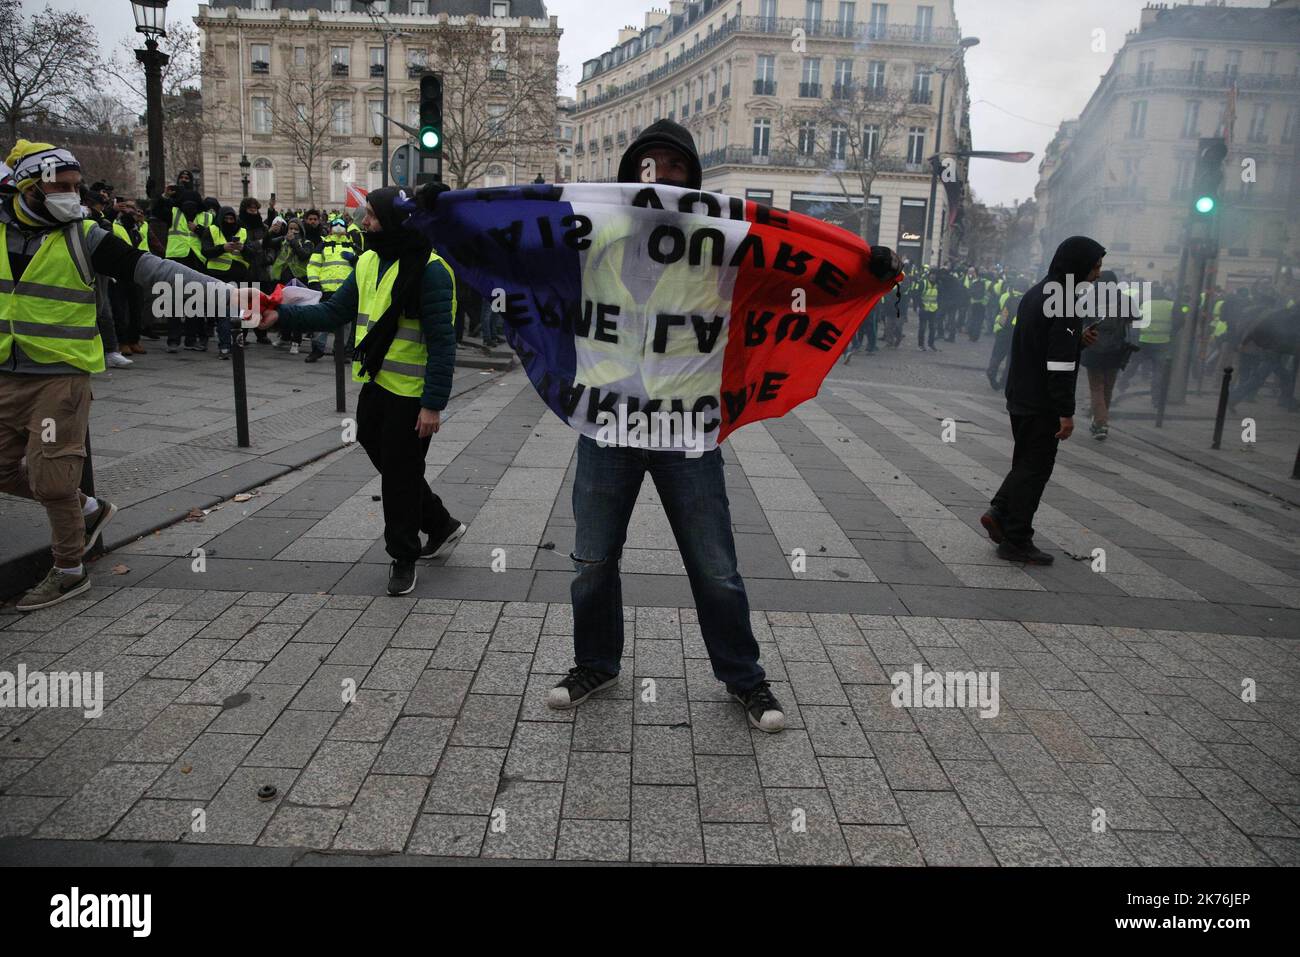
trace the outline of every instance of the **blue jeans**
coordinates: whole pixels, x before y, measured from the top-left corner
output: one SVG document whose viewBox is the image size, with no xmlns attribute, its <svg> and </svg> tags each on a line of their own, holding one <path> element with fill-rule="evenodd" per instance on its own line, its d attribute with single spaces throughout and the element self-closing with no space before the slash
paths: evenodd
<svg viewBox="0 0 1300 957">
<path fill-rule="evenodd" d="M 716 678 L 733 691 L 747 691 L 765 679 L 750 621 L 747 595 L 738 568 L 723 475 L 722 453 L 716 449 L 693 459 L 681 454 L 613 446 L 601 447 L 591 436 L 579 437 L 573 503 L 576 531 L 573 561 L 577 574 L 571 586 L 576 664 L 618 674 L 624 643 L 623 605 L 619 564 L 629 522 L 645 473 L 649 473 L 657 489 L 686 568 L 697 609 L 701 631 Z"/>
<path fill-rule="evenodd" d="M 481 340 L 487 342 L 501 337 L 502 333 L 501 327 L 503 324 L 499 314 L 492 310 L 489 303 L 485 300 L 481 314 Z"/>
<path fill-rule="evenodd" d="M 225 352 L 229 352 L 232 346 L 232 320 L 227 317 L 223 317 L 216 320 L 216 328 L 219 350 Z"/>
</svg>

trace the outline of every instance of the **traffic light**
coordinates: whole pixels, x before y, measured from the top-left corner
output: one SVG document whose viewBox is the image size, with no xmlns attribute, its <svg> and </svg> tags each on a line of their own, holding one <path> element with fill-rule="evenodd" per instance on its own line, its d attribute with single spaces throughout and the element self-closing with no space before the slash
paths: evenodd
<svg viewBox="0 0 1300 957">
<path fill-rule="evenodd" d="M 443 139 L 442 104 L 442 80 L 439 75 L 427 74 L 420 79 L 420 127 L 418 135 L 418 145 L 421 152 L 426 155 L 437 156 L 441 154 Z"/>
<path fill-rule="evenodd" d="M 1223 137 L 1200 138 L 1193 184 L 1194 210 L 1200 215 L 1210 215 L 1216 210 L 1223 179 L 1223 163 L 1227 154 L 1227 145 Z"/>
</svg>

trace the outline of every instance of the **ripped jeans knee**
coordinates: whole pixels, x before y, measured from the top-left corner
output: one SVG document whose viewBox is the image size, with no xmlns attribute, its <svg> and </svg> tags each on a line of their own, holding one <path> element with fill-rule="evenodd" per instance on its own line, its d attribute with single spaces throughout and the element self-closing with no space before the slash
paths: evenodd
<svg viewBox="0 0 1300 957">
<path fill-rule="evenodd" d="M 611 569 L 618 571 L 621 559 L 621 549 L 600 558 L 579 557 L 576 551 L 570 552 L 569 557 L 576 573 L 581 574 L 589 572 L 603 572 Z"/>
</svg>

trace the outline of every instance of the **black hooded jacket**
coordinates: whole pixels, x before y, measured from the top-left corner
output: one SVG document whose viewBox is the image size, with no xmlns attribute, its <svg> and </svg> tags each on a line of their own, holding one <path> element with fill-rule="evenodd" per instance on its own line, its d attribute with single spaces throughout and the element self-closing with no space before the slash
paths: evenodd
<svg viewBox="0 0 1300 957">
<path fill-rule="evenodd" d="M 642 181 L 639 161 L 646 150 L 656 146 L 668 147 L 680 152 L 685 156 L 689 172 L 685 187 L 698 190 L 702 183 L 702 168 L 692 135 L 686 128 L 670 120 L 661 119 L 646 127 L 633 142 L 621 158 L 618 173 L 618 182 L 631 183 Z"/>
<path fill-rule="evenodd" d="M 1091 320 L 1073 316 L 1073 302 L 1066 302 L 1067 277 L 1072 277 L 1076 286 L 1084 281 L 1093 268 L 1106 254 L 1105 248 L 1089 237 L 1073 236 L 1062 242 L 1055 253 L 1047 276 L 1024 295 L 1017 310 L 1005 391 L 1008 411 L 1014 415 L 1053 415 L 1064 418 L 1073 416 L 1083 327 Z"/>
</svg>

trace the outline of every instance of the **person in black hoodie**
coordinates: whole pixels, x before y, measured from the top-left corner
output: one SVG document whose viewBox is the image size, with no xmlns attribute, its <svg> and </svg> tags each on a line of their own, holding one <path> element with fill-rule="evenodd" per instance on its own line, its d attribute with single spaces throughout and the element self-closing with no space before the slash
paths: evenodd
<svg viewBox="0 0 1300 957">
<path fill-rule="evenodd" d="M 981 520 L 1001 559 L 1050 566 L 1055 558 L 1033 544 L 1033 519 L 1053 470 L 1058 444 L 1072 435 L 1080 350 L 1097 339 L 1096 325 L 1083 329 L 1087 317 L 1078 316 L 1074 287 L 1097 280 L 1106 249 L 1089 237 L 1075 236 L 1064 240 L 1055 252 L 1047 277 L 1024 294 L 1016 314 L 1005 393 L 1014 441 L 1012 467 Z"/>
</svg>

